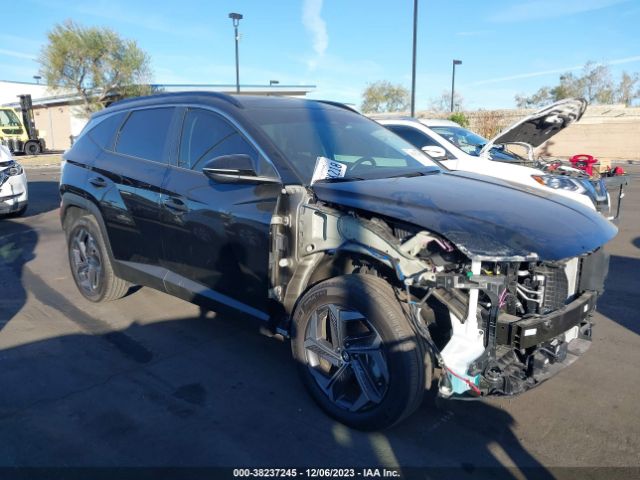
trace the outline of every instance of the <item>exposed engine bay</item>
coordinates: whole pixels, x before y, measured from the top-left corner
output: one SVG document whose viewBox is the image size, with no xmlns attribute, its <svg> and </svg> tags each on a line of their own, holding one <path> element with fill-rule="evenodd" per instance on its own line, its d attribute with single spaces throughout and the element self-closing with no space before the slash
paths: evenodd
<svg viewBox="0 0 640 480">
<path fill-rule="evenodd" d="M 439 374 L 438 387 L 440 396 L 454 398 L 518 394 L 532 388 L 575 360 L 590 346 L 591 318 L 598 294 L 602 292 L 609 259 L 602 248 L 581 256 L 557 261 L 541 261 L 533 251 L 528 257 L 471 258 L 449 240 L 439 235 L 412 225 L 353 210 L 349 211 L 316 201 L 303 189 L 289 186 L 277 209 L 284 214 L 273 216 L 271 276 L 273 287 L 271 297 L 287 311 L 292 311 L 296 300 L 307 287 L 337 272 L 374 274 L 384 278 L 396 288 L 398 298 L 425 345 Z M 287 324 L 280 324 L 277 330 L 286 335 Z"/>
</svg>

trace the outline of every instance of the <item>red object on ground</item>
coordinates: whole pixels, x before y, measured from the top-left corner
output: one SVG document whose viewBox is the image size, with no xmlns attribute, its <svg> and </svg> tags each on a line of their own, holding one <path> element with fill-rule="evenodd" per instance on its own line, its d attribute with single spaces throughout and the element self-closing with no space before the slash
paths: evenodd
<svg viewBox="0 0 640 480">
<path fill-rule="evenodd" d="M 591 155 L 585 154 L 578 154 L 570 158 L 570 161 L 574 167 L 584 171 L 591 177 L 593 174 L 593 165 L 599 161 Z"/>
</svg>

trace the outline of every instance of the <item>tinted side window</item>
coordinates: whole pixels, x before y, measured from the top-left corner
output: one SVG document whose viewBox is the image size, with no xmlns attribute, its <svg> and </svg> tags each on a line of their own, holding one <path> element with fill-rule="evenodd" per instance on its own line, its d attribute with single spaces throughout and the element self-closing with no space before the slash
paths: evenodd
<svg viewBox="0 0 640 480">
<path fill-rule="evenodd" d="M 250 156 L 259 175 L 275 177 L 276 175 L 272 167 L 262 158 L 256 150 L 231 124 L 215 113 L 200 109 L 193 109 L 186 112 L 182 133 L 179 157 L 179 166 L 201 171 L 208 161 L 221 155 L 244 154 Z"/>
<path fill-rule="evenodd" d="M 205 162 L 212 157 L 211 152 L 222 140 L 235 132 L 230 125 L 219 116 L 210 112 L 198 109 L 187 110 L 182 132 L 180 150 L 178 161 L 178 165 L 184 168 L 194 168 L 199 164 L 202 159 Z"/>
<path fill-rule="evenodd" d="M 165 146 L 170 136 L 169 129 L 175 108 L 157 108 L 133 111 L 125 122 L 119 133 L 115 151 L 120 153 L 158 162 L 166 163 L 168 159 L 164 156 Z"/>
<path fill-rule="evenodd" d="M 404 126 L 386 126 L 391 130 L 402 138 L 418 148 L 421 148 L 425 146 L 441 146 L 437 143 L 427 135 L 413 128 Z"/>
<path fill-rule="evenodd" d="M 112 149 L 115 134 L 124 119 L 125 113 L 124 112 L 112 115 L 104 119 L 88 132 L 89 137 L 99 146 L 106 149 Z"/>
</svg>

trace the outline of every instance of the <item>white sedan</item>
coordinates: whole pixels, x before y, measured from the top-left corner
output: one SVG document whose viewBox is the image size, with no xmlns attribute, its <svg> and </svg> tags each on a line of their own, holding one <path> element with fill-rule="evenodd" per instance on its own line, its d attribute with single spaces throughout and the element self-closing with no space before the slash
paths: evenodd
<svg viewBox="0 0 640 480">
<path fill-rule="evenodd" d="M 16 216 L 20 216 L 26 211 L 28 204 L 28 188 L 26 175 L 21 165 L 13 159 L 9 149 L 3 145 L 0 145 L 0 217 L 9 214 Z"/>
<path fill-rule="evenodd" d="M 390 117 L 372 116 L 376 121 L 411 143 L 424 151 L 450 169 L 471 172 L 486 175 L 562 196 L 575 200 L 593 209 L 597 209 L 607 216 L 609 204 L 607 192 L 598 192 L 589 180 L 560 175 L 551 175 L 541 170 L 521 165 L 491 160 L 484 155 L 478 156 L 469 154 L 436 132 L 440 128 L 456 128 L 462 130 L 459 125 L 448 120 L 432 120 L 416 119 L 408 117 Z M 499 154 L 499 148 L 495 148 Z"/>
</svg>

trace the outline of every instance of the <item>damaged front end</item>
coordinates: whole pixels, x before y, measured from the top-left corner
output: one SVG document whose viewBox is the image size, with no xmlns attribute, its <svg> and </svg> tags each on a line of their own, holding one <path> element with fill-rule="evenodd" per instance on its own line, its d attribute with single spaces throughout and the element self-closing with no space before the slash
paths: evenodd
<svg viewBox="0 0 640 480">
<path fill-rule="evenodd" d="M 394 219 L 314 201 L 301 189 L 297 190 L 288 191 L 287 217 L 276 217 L 272 260 L 273 298 L 291 312 L 295 307 L 295 302 L 307 287 L 333 274 L 339 259 L 348 259 L 348 267 L 341 267 L 340 273 L 366 273 L 382 276 L 395 286 L 399 299 L 430 354 L 430 362 L 439 374 L 438 387 L 440 397 L 455 398 L 519 394 L 537 385 L 577 359 L 589 347 L 591 336 L 591 320 L 598 294 L 602 292 L 608 266 L 608 257 L 602 248 L 563 260 L 541 261 L 537 254 L 503 257 L 474 256 L 469 250 L 440 235 Z M 329 265 L 324 276 L 318 274 L 323 265 Z M 279 332 L 286 334 L 287 325 L 280 325 Z"/>
<path fill-rule="evenodd" d="M 519 394 L 537 385 L 573 362 L 589 348 L 591 337 L 591 320 L 598 294 L 602 291 L 608 263 L 608 256 L 600 249 L 591 254 L 561 262 L 532 262 L 471 261 L 471 267 L 458 272 L 436 274 L 434 279 L 419 279 L 419 284 L 427 286 L 426 301 L 415 302 L 412 310 L 416 322 L 422 324 L 421 333 L 429 338 L 437 351 L 442 370 L 439 382 L 439 395 L 449 398 Z"/>
</svg>

